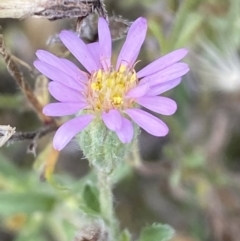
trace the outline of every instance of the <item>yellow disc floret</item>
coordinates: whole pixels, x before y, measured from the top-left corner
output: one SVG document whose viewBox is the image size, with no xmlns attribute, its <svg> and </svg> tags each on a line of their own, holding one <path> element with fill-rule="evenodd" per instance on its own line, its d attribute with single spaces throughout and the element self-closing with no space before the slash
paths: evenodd
<svg viewBox="0 0 240 241">
<path fill-rule="evenodd" d="M 137 76 L 135 70 L 126 68 L 125 66 L 121 65 L 118 71 L 109 69 L 111 70 L 105 71 L 101 69 L 95 72 L 91 75 L 89 83 L 87 96 L 88 100 L 93 111 L 108 111 L 112 109 L 117 109 L 121 110 L 131 106 L 132 102 L 130 99 L 125 97 L 126 93 L 137 85 L 137 80 L 138 82 Z"/>
</svg>

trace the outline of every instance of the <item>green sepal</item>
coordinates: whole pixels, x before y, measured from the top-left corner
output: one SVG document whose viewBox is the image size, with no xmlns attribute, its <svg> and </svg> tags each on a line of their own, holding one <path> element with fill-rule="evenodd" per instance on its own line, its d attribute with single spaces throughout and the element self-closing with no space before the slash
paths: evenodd
<svg viewBox="0 0 240 241">
<path fill-rule="evenodd" d="M 132 146 L 133 141 L 127 144 L 121 142 L 115 132 L 109 130 L 101 120 L 96 118 L 95 120 L 91 122 L 87 128 L 79 133 L 79 143 L 85 157 L 89 160 L 90 164 L 96 168 L 101 172 L 110 173 L 118 167 L 118 165 L 122 163 L 129 152 Z M 134 126 L 134 133 L 135 139 L 139 132 L 138 127 Z"/>
</svg>

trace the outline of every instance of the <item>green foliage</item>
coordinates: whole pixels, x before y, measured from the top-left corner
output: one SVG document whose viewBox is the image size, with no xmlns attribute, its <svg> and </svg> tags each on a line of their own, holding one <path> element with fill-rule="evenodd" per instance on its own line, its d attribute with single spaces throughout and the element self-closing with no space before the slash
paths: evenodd
<svg viewBox="0 0 240 241">
<path fill-rule="evenodd" d="M 88 183 L 85 184 L 82 193 L 82 202 L 80 206 L 81 210 L 85 211 L 88 214 L 100 214 L 99 194 L 97 187 L 92 184 L 88 182 Z"/>
<path fill-rule="evenodd" d="M 67 241 L 72 239 L 76 230 L 72 220 L 78 220 L 80 212 L 90 215 L 99 215 L 99 205 L 97 188 L 95 184 L 93 176 L 91 173 L 84 178 L 76 182 L 71 178 L 65 175 L 61 175 L 60 182 L 69 188 L 59 188 L 60 184 L 50 185 L 46 182 L 40 182 L 39 177 L 33 170 L 27 171 L 18 168 L 13 164 L 4 156 L 0 153 L 0 216 L 7 227 L 15 230 L 22 229 L 16 237 L 16 241 L 48 240 L 43 233 L 48 233 L 58 241 Z M 19 222 L 18 214 L 21 218 Z M 81 193 L 80 198 L 78 193 Z M 56 182 L 59 181 L 57 177 Z"/>
<path fill-rule="evenodd" d="M 24 226 L 23 228 L 22 226 L 21 232 L 17 235 L 15 240 L 13 241 L 26 241 L 37 240 L 42 241 L 46 240 L 46 238 L 42 231 L 43 225 L 45 221 L 46 223 L 46 216 L 42 216 L 41 214 L 37 214 L 32 216 L 26 222 Z"/>
<path fill-rule="evenodd" d="M 141 232 L 141 233 L 139 241 L 167 241 L 174 237 L 174 231 L 169 225 L 155 224 L 151 225 L 153 226 L 145 227 Z"/>
<path fill-rule="evenodd" d="M 21 171 L 9 161 L 8 161 L 6 157 L 1 154 L 0 155 L 0 189 L 1 187 L 1 178 L 9 178 L 13 180 L 20 181 L 20 182 L 26 179 L 27 174 L 26 172 L 21 170 Z M 4 185 L 3 183 L 2 185 Z"/>
<path fill-rule="evenodd" d="M 17 110 L 21 109 L 22 96 L 18 95 L 14 95 L 13 97 L 13 95 L 1 94 L 0 97 L 0 108 L 3 109 L 9 110 L 10 109 L 19 109 Z M 0 66 L 2 66 L 1 64 L 0 62 Z"/>
<path fill-rule="evenodd" d="M 124 230 L 120 235 L 119 241 L 131 241 L 131 235 L 128 230 Z"/>
<path fill-rule="evenodd" d="M 174 23 L 170 32 L 168 35 L 165 32 L 163 25 L 161 26 L 156 20 L 150 19 L 149 22 L 149 27 L 154 35 L 157 39 L 161 48 L 161 54 L 165 54 L 175 49 L 185 47 L 192 43 L 193 39 L 195 39 L 196 33 L 200 28 L 204 21 L 204 16 L 199 13 L 195 10 L 202 1 L 197 1 L 187 0 L 182 2 L 179 9 L 176 14 Z"/>
<path fill-rule="evenodd" d="M 0 195 L 0 214 L 4 215 L 8 215 L 16 213 L 32 213 L 37 211 L 44 212 L 48 212 L 52 210 L 56 201 L 55 197 L 51 195 L 46 195 L 48 194 L 44 193 L 29 191 L 30 192 L 18 193 L 13 193 L 1 192 Z"/>
</svg>

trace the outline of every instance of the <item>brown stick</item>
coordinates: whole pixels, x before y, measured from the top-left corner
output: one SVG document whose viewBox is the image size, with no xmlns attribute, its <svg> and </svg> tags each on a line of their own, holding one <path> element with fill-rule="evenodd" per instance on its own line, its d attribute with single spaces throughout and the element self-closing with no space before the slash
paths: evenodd
<svg viewBox="0 0 240 241">
<path fill-rule="evenodd" d="M 45 116 L 42 112 L 42 106 L 37 99 L 28 83 L 25 81 L 20 71 L 15 63 L 11 57 L 11 55 L 7 50 L 2 35 L 0 35 L 0 54 L 2 55 L 5 62 L 8 68 L 9 73 L 11 74 L 21 89 L 24 94 L 32 105 L 37 113 L 40 119 L 46 124 L 51 123 L 55 123 L 55 121 L 53 118 Z"/>
<path fill-rule="evenodd" d="M 45 0 L 1 0 L 0 3 L 0 18 L 24 18 L 33 15 L 34 11 L 38 12 L 44 10 L 44 3 L 46 4 L 47 1 Z"/>
<path fill-rule="evenodd" d="M 25 18 L 30 16 L 34 16 L 46 18 L 53 20 L 65 18 L 85 17 L 91 13 L 96 9 L 98 12 L 102 12 L 106 14 L 105 10 L 103 8 L 102 0 L 0 0 L 0 18 Z"/>
<path fill-rule="evenodd" d="M 18 142 L 16 141 L 30 140 L 34 140 L 34 138 L 38 137 L 38 139 L 39 139 L 44 136 L 51 132 L 55 131 L 60 126 L 58 126 L 54 124 L 50 124 L 50 125 L 43 126 L 43 127 L 35 131 L 29 132 L 16 132 L 12 135 L 8 141 L 9 143 Z"/>
</svg>

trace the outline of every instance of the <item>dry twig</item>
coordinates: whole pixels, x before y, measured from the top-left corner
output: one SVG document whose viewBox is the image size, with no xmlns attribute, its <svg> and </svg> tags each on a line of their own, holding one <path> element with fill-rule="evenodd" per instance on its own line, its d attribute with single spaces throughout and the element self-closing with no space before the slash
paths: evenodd
<svg viewBox="0 0 240 241">
<path fill-rule="evenodd" d="M 39 139 L 51 132 L 55 131 L 60 126 L 58 126 L 54 124 L 52 124 L 44 126 L 38 130 L 30 132 L 18 132 L 14 133 L 8 141 L 9 145 L 10 144 L 14 142 L 26 140 L 32 140 L 36 139 L 36 136 Z"/>
<path fill-rule="evenodd" d="M 41 128 L 38 130 L 30 132 L 15 132 L 15 128 L 14 127 L 14 131 L 11 136 L 10 136 L 6 139 L 5 139 L 4 143 L 11 144 L 18 141 L 29 140 L 31 140 L 27 151 L 28 153 L 32 153 L 35 157 L 36 155 L 36 149 L 38 144 L 38 140 L 44 136 L 56 130 L 59 126 L 58 127 L 55 123 L 51 123 L 53 124 L 46 125 Z M 0 133 L 1 135 L 1 131 Z M 0 146 L 1 148 L 1 144 Z"/>
<path fill-rule="evenodd" d="M 22 91 L 34 108 L 37 113 L 39 117 L 45 124 L 50 123 L 55 123 L 55 121 L 53 118 L 45 116 L 42 112 L 42 106 L 37 99 L 28 83 L 25 81 L 21 73 L 16 64 L 11 57 L 11 55 L 7 50 L 2 35 L 0 35 L 0 54 L 2 55 L 5 62 L 8 68 L 9 73 L 10 73 L 15 80 Z"/>
<path fill-rule="evenodd" d="M 74 18 L 85 17 L 96 10 L 100 15 L 106 17 L 106 10 L 103 3 L 103 0 L 0 0 L 0 18 L 18 18 L 20 19 L 32 16 L 35 17 L 39 17 L 46 18 L 50 20 L 53 20 L 65 18 Z"/>
</svg>

